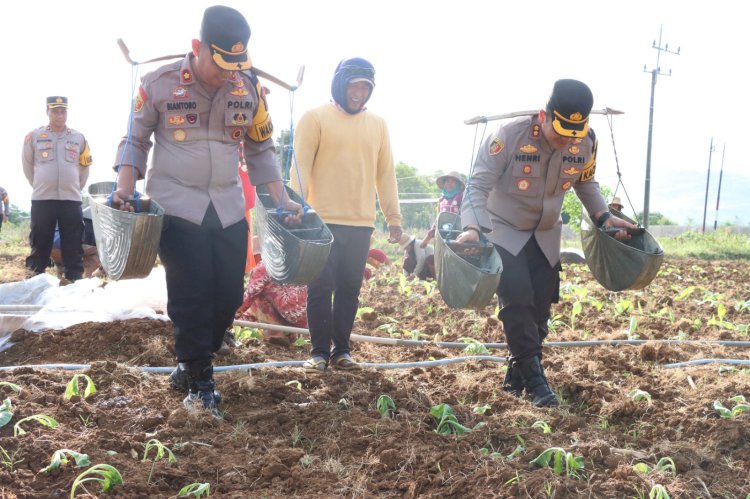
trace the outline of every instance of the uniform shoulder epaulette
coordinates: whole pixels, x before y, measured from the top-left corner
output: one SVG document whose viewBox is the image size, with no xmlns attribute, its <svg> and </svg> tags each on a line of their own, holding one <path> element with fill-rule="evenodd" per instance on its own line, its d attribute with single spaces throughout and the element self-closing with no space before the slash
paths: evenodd
<svg viewBox="0 0 750 499">
<path fill-rule="evenodd" d="M 144 75 L 142 80 L 142 84 L 146 84 L 148 82 L 152 82 L 158 79 L 166 74 L 173 72 L 179 72 L 182 65 L 183 59 L 180 59 L 172 63 L 167 64 L 156 69 Z"/>
</svg>

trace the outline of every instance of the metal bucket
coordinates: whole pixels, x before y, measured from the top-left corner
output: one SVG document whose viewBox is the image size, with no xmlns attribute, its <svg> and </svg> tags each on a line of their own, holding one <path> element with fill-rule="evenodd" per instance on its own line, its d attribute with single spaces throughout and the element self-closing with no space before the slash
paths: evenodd
<svg viewBox="0 0 750 499">
<path fill-rule="evenodd" d="M 460 231 L 460 218 L 456 213 L 439 213 L 437 221 L 437 232 L 435 240 L 435 264 L 438 287 L 445 303 L 452 308 L 467 308 L 482 309 L 490 303 L 500 282 L 502 267 L 502 261 L 494 245 L 485 240 L 475 245 L 474 254 L 460 254 L 453 250 L 458 249 L 452 241 Z"/>
<path fill-rule="evenodd" d="M 256 190 L 260 203 L 256 204 L 256 213 L 261 242 L 261 257 L 270 277 L 275 281 L 282 283 L 309 284 L 321 273 L 325 266 L 333 243 L 333 235 L 317 213 L 310 211 L 306 213 L 299 227 L 286 227 L 279 219 L 270 195 L 264 186 L 257 186 Z M 302 199 L 290 188 L 286 186 L 286 192 L 292 200 L 302 204 Z"/>
<path fill-rule="evenodd" d="M 91 199 L 90 205 L 98 255 L 104 270 L 110 279 L 114 280 L 134 278 L 143 278 L 149 275 L 155 264 L 160 240 L 164 211 L 153 199 L 144 204 L 144 211 L 137 213 L 121 211 L 107 205 L 107 196 L 112 193 L 113 182 L 102 182 L 90 185 L 88 189 Z"/>
<path fill-rule="evenodd" d="M 620 241 L 595 226 L 585 212 L 582 217 L 581 228 L 581 239 L 586 262 L 597 281 L 606 289 L 612 291 L 632 290 L 644 288 L 653 280 L 660 268 L 664 258 L 664 251 L 658 242 L 646 229 L 640 234 L 632 235 L 630 240 Z M 620 212 L 612 211 L 618 217 L 632 223 L 637 223 Z"/>
</svg>

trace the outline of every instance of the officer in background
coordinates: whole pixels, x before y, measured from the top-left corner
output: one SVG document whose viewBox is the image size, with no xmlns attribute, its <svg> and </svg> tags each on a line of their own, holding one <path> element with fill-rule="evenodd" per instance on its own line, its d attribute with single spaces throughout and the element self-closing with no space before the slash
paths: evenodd
<svg viewBox="0 0 750 499">
<path fill-rule="evenodd" d="M 9 218 L 9 197 L 7 192 L 4 188 L 0 186 L 0 200 L 2 201 L 3 209 L 0 218 L 0 231 L 2 228 L 3 222 L 7 222 Z"/>
<path fill-rule="evenodd" d="M 167 309 L 174 326 L 175 349 L 178 365 L 171 377 L 172 387 L 189 392 L 183 404 L 190 410 L 205 408 L 218 419 L 218 395 L 214 390 L 212 358 L 219 349 L 243 297 L 248 227 L 238 166 L 241 143 L 251 182 L 255 185 L 265 185 L 276 204 L 296 213 L 293 218 L 299 223 L 303 207 L 288 199 L 284 189 L 272 139 L 273 128 L 260 82 L 249 71 L 251 64 L 247 49 L 250 33 L 249 25 L 240 12 L 226 6 L 212 6 L 204 12 L 199 39 L 192 39 L 192 50 L 180 61 L 165 65 L 144 76 L 133 103 L 132 134 L 123 139 L 117 152 L 114 169 L 119 171 L 117 190 L 112 201 L 121 209 L 130 210 L 135 180 L 147 177 L 147 194 L 165 210 L 164 225 L 160 241 L 159 255 L 166 272 L 168 298 Z M 145 166 L 153 135 L 155 144 L 151 167 Z"/>
<path fill-rule="evenodd" d="M 47 113 L 50 123 L 27 134 L 24 141 L 22 156 L 24 174 L 32 188 L 30 245 L 32 250 L 25 263 L 28 270 L 34 274 L 44 273 L 49 264 L 56 224 L 59 228 L 62 258 L 65 268 L 65 278 L 69 281 L 80 279 L 83 273 L 83 260 L 82 237 L 83 226 L 81 192 L 88 178 L 92 159 L 88 144 L 83 134 L 67 127 L 68 98 L 61 96 L 47 97 Z"/>
<path fill-rule="evenodd" d="M 502 126 L 484 142 L 476 161 L 461 213 L 464 232 L 457 239 L 458 243 L 478 241 L 481 232 L 494 243 L 502 259 L 503 273 L 497 292 L 502 308 L 497 316 L 502 320 L 510 354 L 504 389 L 520 397 L 524 387 L 536 406 L 555 406 L 560 403 L 548 383 L 541 363 L 542 343 L 548 332 L 547 325 L 552 303 L 559 300 L 560 243 L 562 222 L 561 213 L 565 193 L 572 187 L 597 226 L 635 228 L 632 224 L 611 215 L 595 179 L 597 140 L 588 122 L 594 99 L 590 88 L 578 80 L 564 79 L 556 82 L 546 107 L 536 115 L 519 118 Z M 624 229 L 614 235 L 619 240 L 631 238 Z"/>
</svg>

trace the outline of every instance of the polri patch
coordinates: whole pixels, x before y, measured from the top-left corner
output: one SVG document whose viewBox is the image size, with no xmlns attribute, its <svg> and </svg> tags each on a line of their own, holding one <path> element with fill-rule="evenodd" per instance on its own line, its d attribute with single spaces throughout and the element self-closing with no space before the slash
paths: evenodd
<svg viewBox="0 0 750 499">
<path fill-rule="evenodd" d="M 491 143 L 489 147 L 489 154 L 492 155 L 496 155 L 500 153 L 504 149 L 505 145 L 501 139 L 499 138 L 495 138 Z"/>
</svg>

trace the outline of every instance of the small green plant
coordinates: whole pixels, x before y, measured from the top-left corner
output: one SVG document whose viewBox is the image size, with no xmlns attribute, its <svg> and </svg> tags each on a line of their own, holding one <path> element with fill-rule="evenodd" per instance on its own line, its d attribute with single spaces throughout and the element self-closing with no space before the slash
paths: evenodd
<svg viewBox="0 0 750 499">
<path fill-rule="evenodd" d="M 19 450 L 15 450 L 9 453 L 6 449 L 0 446 L 0 463 L 4 465 L 9 472 L 13 472 L 15 468 L 15 465 L 23 461 L 23 459 L 19 460 L 15 457 Z"/>
<path fill-rule="evenodd" d="M 185 497 L 191 495 L 197 498 L 202 497 L 205 495 L 206 497 L 210 496 L 210 483 L 192 483 L 180 489 L 178 493 L 178 497 Z"/>
<path fill-rule="evenodd" d="M 631 316 L 629 321 L 629 325 L 627 335 L 628 340 L 637 340 L 640 336 L 636 333 L 638 325 L 638 322 L 635 316 Z"/>
<path fill-rule="evenodd" d="M 5 381 L 0 381 L 0 388 L 6 387 L 17 393 L 21 393 L 21 387 L 17 384 Z"/>
<path fill-rule="evenodd" d="M 468 355 L 489 355 L 490 351 L 480 342 L 474 338 L 464 337 L 459 340 L 468 344 L 464 349 L 464 353 Z"/>
<path fill-rule="evenodd" d="M 734 406 L 730 409 L 724 406 L 718 399 L 713 402 L 713 407 L 720 416 L 725 419 L 733 419 L 743 413 L 750 411 L 750 407 L 747 402 L 744 396 L 740 395 L 729 398 L 729 401 L 734 403 Z"/>
<path fill-rule="evenodd" d="M 531 427 L 534 428 L 541 428 L 544 434 L 548 434 L 552 433 L 552 429 L 550 425 L 545 421 L 541 420 L 538 420 L 533 423 Z"/>
<path fill-rule="evenodd" d="M 525 450 L 525 440 L 518 434 L 516 434 L 516 439 L 518 443 L 514 449 L 509 455 L 505 456 L 505 459 L 509 461 L 514 459 L 522 454 Z"/>
<path fill-rule="evenodd" d="M 676 466 L 673 459 L 669 457 L 661 457 L 652 469 L 647 463 L 638 463 L 633 466 L 633 469 L 637 472 L 643 474 L 658 473 L 662 473 L 674 476 L 676 475 Z"/>
<path fill-rule="evenodd" d="M 86 467 L 91 465 L 90 460 L 88 455 L 67 449 L 61 449 L 55 451 L 52 456 L 49 465 L 39 471 L 42 473 L 46 473 L 50 471 L 59 469 L 63 465 L 67 465 L 71 457 L 75 462 L 77 467 Z"/>
<path fill-rule="evenodd" d="M 649 499 L 670 499 L 667 489 L 663 485 L 659 484 L 655 484 L 651 489 L 649 493 Z"/>
<path fill-rule="evenodd" d="M 437 427 L 434 431 L 440 434 L 453 434 L 460 435 L 468 433 L 472 431 L 471 429 L 460 424 L 452 408 L 448 404 L 443 403 L 432 407 L 430 412 L 437 422 Z"/>
<path fill-rule="evenodd" d="M 626 312 L 632 309 L 632 301 L 625 298 L 621 298 L 615 305 L 615 311 L 617 315 L 621 315 Z"/>
<path fill-rule="evenodd" d="M 380 415 L 383 419 L 390 417 L 392 413 L 396 411 L 396 406 L 394 401 L 389 395 L 385 394 L 381 394 L 378 398 L 376 404 L 377 409 Z"/>
<path fill-rule="evenodd" d="M 74 499 L 77 488 L 82 485 L 85 490 L 84 482 L 98 482 L 102 488 L 102 492 L 108 492 L 113 487 L 124 483 L 120 472 L 112 466 L 107 464 L 97 464 L 77 476 L 72 485 L 71 490 L 70 498 Z"/>
<path fill-rule="evenodd" d="M 632 400 L 638 402 L 645 401 L 650 405 L 652 401 L 652 397 L 650 393 L 646 391 L 635 388 L 628 393 L 628 397 Z"/>
<path fill-rule="evenodd" d="M 21 427 L 22 423 L 29 421 L 35 421 L 42 425 L 47 427 L 53 429 L 57 428 L 58 424 L 56 420 L 49 416 L 41 414 L 34 414 L 36 415 L 29 416 L 18 421 L 14 426 L 14 436 L 18 436 L 26 434 L 26 431 Z"/>
<path fill-rule="evenodd" d="M 0 427 L 4 426 L 12 419 L 13 415 L 12 404 L 10 399 L 5 399 L 0 407 Z"/>
<path fill-rule="evenodd" d="M 302 383 L 298 380 L 294 379 L 296 380 L 292 380 L 285 383 L 286 386 L 289 386 L 301 392 L 302 390 Z"/>
<path fill-rule="evenodd" d="M 356 312 L 356 318 L 360 318 L 361 315 L 365 313 L 371 313 L 375 310 L 371 307 L 359 307 Z"/>
<path fill-rule="evenodd" d="M 150 439 L 145 445 L 144 455 L 142 461 L 144 462 L 148 460 L 149 453 L 153 449 L 155 450 L 155 454 L 153 458 L 151 468 L 147 480 L 147 484 L 150 484 L 153 472 L 157 461 L 162 460 L 166 454 L 168 463 L 174 463 L 177 459 L 172 451 L 157 439 Z"/>
<path fill-rule="evenodd" d="M 75 374 L 67 385 L 64 395 L 64 400 L 69 400 L 74 396 L 81 396 L 81 393 L 79 383 L 79 379 L 86 381 L 86 386 L 82 396 L 85 399 L 97 392 L 94 382 L 88 375 L 82 374 Z"/>
<path fill-rule="evenodd" d="M 293 346 L 297 347 L 302 348 L 309 344 L 310 340 L 300 336 L 294 341 Z"/>
<path fill-rule="evenodd" d="M 474 413 L 480 415 L 484 415 L 487 411 L 491 409 L 491 405 L 487 404 L 482 405 L 474 407 L 472 411 Z"/>
<path fill-rule="evenodd" d="M 558 447 L 552 447 L 547 449 L 529 463 L 544 468 L 550 466 L 555 474 L 562 475 L 563 473 L 568 477 L 581 478 L 580 470 L 584 469 L 584 458 L 581 456 L 575 456 L 571 453 L 567 452 L 563 449 Z"/>
</svg>

